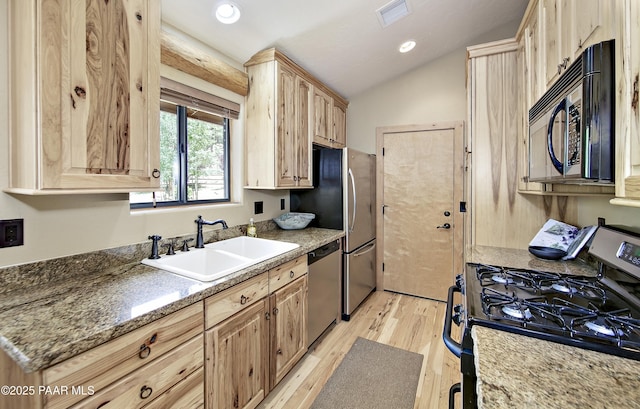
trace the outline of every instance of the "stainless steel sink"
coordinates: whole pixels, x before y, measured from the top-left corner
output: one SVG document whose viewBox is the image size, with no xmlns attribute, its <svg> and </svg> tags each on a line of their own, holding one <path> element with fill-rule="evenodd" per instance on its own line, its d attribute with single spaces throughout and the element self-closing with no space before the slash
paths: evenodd
<svg viewBox="0 0 640 409">
<path fill-rule="evenodd" d="M 243 236 L 208 244 L 202 249 L 192 249 L 188 252 L 182 252 L 175 255 L 166 255 L 154 260 L 148 259 L 142 260 L 143 264 L 169 271 L 183 276 L 201 281 L 212 281 L 260 262 L 287 252 L 299 247 L 298 244 Z"/>
</svg>

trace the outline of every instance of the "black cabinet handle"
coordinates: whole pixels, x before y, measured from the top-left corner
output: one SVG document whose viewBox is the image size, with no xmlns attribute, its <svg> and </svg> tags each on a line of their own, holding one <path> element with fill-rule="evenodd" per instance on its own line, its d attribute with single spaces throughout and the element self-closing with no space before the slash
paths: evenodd
<svg viewBox="0 0 640 409">
<path fill-rule="evenodd" d="M 146 399 L 151 396 L 152 392 L 153 392 L 152 388 L 148 387 L 145 385 L 141 388 L 140 393 L 140 398 L 142 399 Z"/>
</svg>

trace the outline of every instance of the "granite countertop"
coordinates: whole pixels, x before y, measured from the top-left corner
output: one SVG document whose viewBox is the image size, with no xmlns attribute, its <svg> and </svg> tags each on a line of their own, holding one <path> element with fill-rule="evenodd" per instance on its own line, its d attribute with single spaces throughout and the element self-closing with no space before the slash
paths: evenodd
<svg viewBox="0 0 640 409">
<path fill-rule="evenodd" d="M 533 408 L 545 409 L 626 408 L 640 408 L 640 362 L 619 357 L 478 326 L 473 326 L 474 354 L 477 377 L 478 407 L 482 409 Z"/>
<path fill-rule="evenodd" d="M 60 281 L 36 285 L 29 285 L 24 288 L 3 293 L 0 299 L 0 347 L 27 372 L 37 371 L 69 358 L 226 289 L 281 264 L 298 257 L 318 247 L 344 236 L 344 231 L 316 228 L 295 231 L 273 230 L 260 232 L 260 237 L 296 243 L 301 247 L 212 282 L 202 282 L 186 278 L 135 262 L 91 274 L 82 274 Z"/>
<path fill-rule="evenodd" d="M 557 273 L 587 276 L 593 276 L 597 275 L 597 270 L 582 259 L 578 258 L 574 260 L 566 261 L 558 261 L 546 260 L 535 257 L 527 249 L 518 249 L 484 246 L 477 246 L 472 249 L 468 262 L 508 267 L 527 269 Z"/>
<path fill-rule="evenodd" d="M 482 409 L 531 408 L 549 409 L 620 408 L 640 408 L 640 363 L 633 360 L 479 326 L 473 326 L 471 331 L 474 342 L 474 355 L 477 379 L 478 407 Z M 468 261 L 478 263 L 578 275 L 595 276 L 598 271 L 582 259 L 567 261 L 550 261 L 537 258 L 525 250 L 478 246 L 473 249 Z"/>
</svg>

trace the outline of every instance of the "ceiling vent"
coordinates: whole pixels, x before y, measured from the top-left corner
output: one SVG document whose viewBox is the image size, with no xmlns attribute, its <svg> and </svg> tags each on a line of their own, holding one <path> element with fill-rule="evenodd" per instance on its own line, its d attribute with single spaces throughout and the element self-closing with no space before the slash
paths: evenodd
<svg viewBox="0 0 640 409">
<path fill-rule="evenodd" d="M 379 21 L 383 28 L 388 26 L 406 16 L 411 13 L 409 6 L 405 0 L 392 0 L 392 1 L 378 9 L 376 11 Z"/>
</svg>

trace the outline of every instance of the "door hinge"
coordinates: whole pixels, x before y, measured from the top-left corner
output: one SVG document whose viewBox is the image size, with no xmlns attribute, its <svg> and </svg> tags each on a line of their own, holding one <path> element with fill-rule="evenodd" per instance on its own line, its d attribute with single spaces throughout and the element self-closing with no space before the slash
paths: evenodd
<svg viewBox="0 0 640 409">
<path fill-rule="evenodd" d="M 382 156 L 386 155 L 385 154 L 385 149 L 383 146 L 382 151 Z"/>
<path fill-rule="evenodd" d="M 383 261 L 382 266 L 382 270 L 384 273 L 385 269 L 385 264 Z"/>
</svg>

